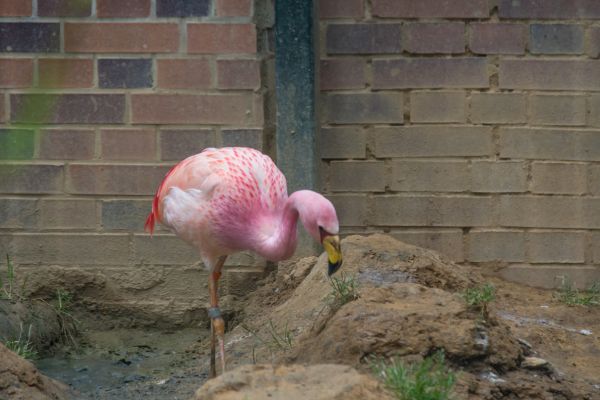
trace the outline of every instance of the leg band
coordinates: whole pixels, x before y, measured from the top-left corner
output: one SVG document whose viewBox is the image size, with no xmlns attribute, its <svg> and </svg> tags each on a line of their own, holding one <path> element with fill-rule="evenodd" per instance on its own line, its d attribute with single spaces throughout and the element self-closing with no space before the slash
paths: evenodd
<svg viewBox="0 0 600 400">
<path fill-rule="evenodd" d="M 221 312 L 219 307 L 211 307 L 207 309 L 208 312 L 208 316 L 212 319 L 221 318 L 222 316 Z"/>
</svg>

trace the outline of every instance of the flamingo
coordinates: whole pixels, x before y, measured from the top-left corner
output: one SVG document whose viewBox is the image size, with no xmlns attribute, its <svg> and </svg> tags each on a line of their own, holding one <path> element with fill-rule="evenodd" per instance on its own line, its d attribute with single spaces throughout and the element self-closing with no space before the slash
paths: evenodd
<svg viewBox="0 0 600 400">
<path fill-rule="evenodd" d="M 328 255 L 328 274 L 333 275 L 342 264 L 338 219 L 333 204 L 320 194 L 309 190 L 298 190 L 288 197 L 285 177 L 269 157 L 254 149 L 241 147 L 209 148 L 178 163 L 166 175 L 156 192 L 145 226 L 146 230 L 152 234 L 156 223 L 160 222 L 197 250 L 209 274 L 210 306 L 207 313 L 211 321 L 211 343 L 210 376 L 216 377 L 215 356 L 215 336 L 219 343 L 222 370 L 225 371 L 225 358 L 224 341 L 225 327 L 218 301 L 218 282 L 227 256 L 239 251 L 250 250 L 270 261 L 279 261 L 292 257 L 297 244 L 297 222 L 299 218 L 311 237 L 322 244 Z"/>
</svg>

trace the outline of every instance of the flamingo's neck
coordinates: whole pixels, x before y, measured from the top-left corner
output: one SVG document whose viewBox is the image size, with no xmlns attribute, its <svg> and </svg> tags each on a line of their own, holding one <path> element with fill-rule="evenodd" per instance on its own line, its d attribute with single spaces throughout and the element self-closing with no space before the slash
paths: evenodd
<svg viewBox="0 0 600 400">
<path fill-rule="evenodd" d="M 272 227 L 270 234 L 262 237 L 260 241 L 256 243 L 254 250 L 263 257 L 271 261 L 278 261 L 286 259 L 292 256 L 296 248 L 297 242 L 297 225 L 299 214 L 293 194 L 287 200 L 281 212 L 264 217 L 266 223 Z"/>
</svg>

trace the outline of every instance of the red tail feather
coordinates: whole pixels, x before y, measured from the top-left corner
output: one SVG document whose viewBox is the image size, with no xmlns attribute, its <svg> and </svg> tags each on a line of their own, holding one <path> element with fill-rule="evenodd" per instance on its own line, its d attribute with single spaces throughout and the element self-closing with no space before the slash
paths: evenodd
<svg viewBox="0 0 600 400">
<path fill-rule="evenodd" d="M 151 211 L 148 216 L 145 225 L 145 231 L 151 233 L 149 234 L 153 234 L 154 229 L 155 225 L 155 216 L 153 211 Z"/>
</svg>

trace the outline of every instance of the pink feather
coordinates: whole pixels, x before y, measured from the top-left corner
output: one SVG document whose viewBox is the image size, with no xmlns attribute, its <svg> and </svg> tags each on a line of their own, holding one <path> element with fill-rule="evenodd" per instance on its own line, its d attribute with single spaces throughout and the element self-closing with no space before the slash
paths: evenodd
<svg viewBox="0 0 600 400">
<path fill-rule="evenodd" d="M 205 263 L 209 268 L 221 256 L 244 250 L 251 250 L 272 261 L 289 258 L 295 250 L 297 221 L 299 217 L 307 230 L 316 240 L 320 240 L 319 227 L 332 234 L 337 234 L 339 229 L 338 219 L 332 204 L 320 194 L 306 190 L 295 192 L 288 198 L 285 177 L 269 157 L 254 149 L 235 148 L 207 149 L 182 161 L 169 171 L 158 188 L 151 211 L 146 222 L 146 230 L 152 233 L 156 222 L 160 222 L 168 227 L 181 238 L 198 249 Z"/>
</svg>

